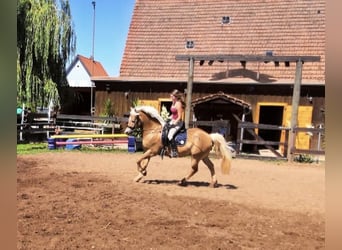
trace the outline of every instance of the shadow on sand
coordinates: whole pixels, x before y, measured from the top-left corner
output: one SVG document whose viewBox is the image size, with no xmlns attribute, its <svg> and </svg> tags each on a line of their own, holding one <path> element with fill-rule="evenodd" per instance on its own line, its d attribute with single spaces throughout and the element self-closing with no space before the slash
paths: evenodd
<svg viewBox="0 0 342 250">
<path fill-rule="evenodd" d="M 193 181 L 188 181 L 187 180 L 186 185 L 181 185 L 179 184 L 179 180 L 159 180 L 156 179 L 152 180 L 145 180 L 141 183 L 149 184 L 162 185 L 169 185 L 188 186 L 203 187 L 207 187 L 211 184 L 207 182 Z M 229 184 L 222 184 L 218 183 L 216 187 L 217 188 L 233 189 L 233 190 L 238 188 L 237 186 Z"/>
</svg>

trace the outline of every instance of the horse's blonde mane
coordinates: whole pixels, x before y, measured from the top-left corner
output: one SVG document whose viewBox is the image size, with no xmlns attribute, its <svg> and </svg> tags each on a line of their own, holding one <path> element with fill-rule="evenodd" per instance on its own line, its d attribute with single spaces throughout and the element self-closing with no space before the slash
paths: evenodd
<svg viewBox="0 0 342 250">
<path fill-rule="evenodd" d="M 164 126 L 165 122 L 162 117 L 161 117 L 159 113 L 154 107 L 150 106 L 138 106 L 134 108 L 136 112 L 138 112 L 142 111 L 146 113 L 152 117 L 153 118 L 157 119 L 162 126 Z"/>
</svg>

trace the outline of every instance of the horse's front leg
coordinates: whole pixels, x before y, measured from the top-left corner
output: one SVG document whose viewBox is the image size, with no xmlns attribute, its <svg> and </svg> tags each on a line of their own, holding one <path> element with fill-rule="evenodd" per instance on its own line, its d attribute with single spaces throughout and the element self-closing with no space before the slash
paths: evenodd
<svg viewBox="0 0 342 250">
<path fill-rule="evenodd" d="M 136 163 L 137 163 L 137 169 L 139 173 L 134 179 L 135 182 L 139 182 L 145 175 L 146 177 L 147 172 L 146 170 L 149 163 L 151 157 L 150 152 L 151 154 L 150 150 L 147 150 L 142 156 L 142 157 L 138 159 Z M 143 163 L 145 159 L 146 161 L 146 163 L 144 165 Z"/>
</svg>

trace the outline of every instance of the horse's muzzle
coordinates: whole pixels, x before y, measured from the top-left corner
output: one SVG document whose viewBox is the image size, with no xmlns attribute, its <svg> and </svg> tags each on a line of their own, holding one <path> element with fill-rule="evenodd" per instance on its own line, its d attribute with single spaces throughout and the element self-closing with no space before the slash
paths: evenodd
<svg viewBox="0 0 342 250">
<path fill-rule="evenodd" d="M 129 127 L 127 127 L 124 132 L 124 133 L 128 135 L 132 133 L 133 131 L 134 130 Z"/>
</svg>

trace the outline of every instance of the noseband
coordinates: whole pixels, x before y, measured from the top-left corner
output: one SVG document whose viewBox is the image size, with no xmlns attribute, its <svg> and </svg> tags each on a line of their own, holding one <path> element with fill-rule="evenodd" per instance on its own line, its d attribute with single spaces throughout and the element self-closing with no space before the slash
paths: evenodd
<svg viewBox="0 0 342 250">
<path fill-rule="evenodd" d="M 133 130 L 138 127 L 139 121 L 138 115 L 136 115 L 134 120 L 132 120 L 129 122 L 133 124 L 133 126 L 130 126 L 129 123 L 127 127 L 131 129 L 132 130 Z"/>
</svg>

